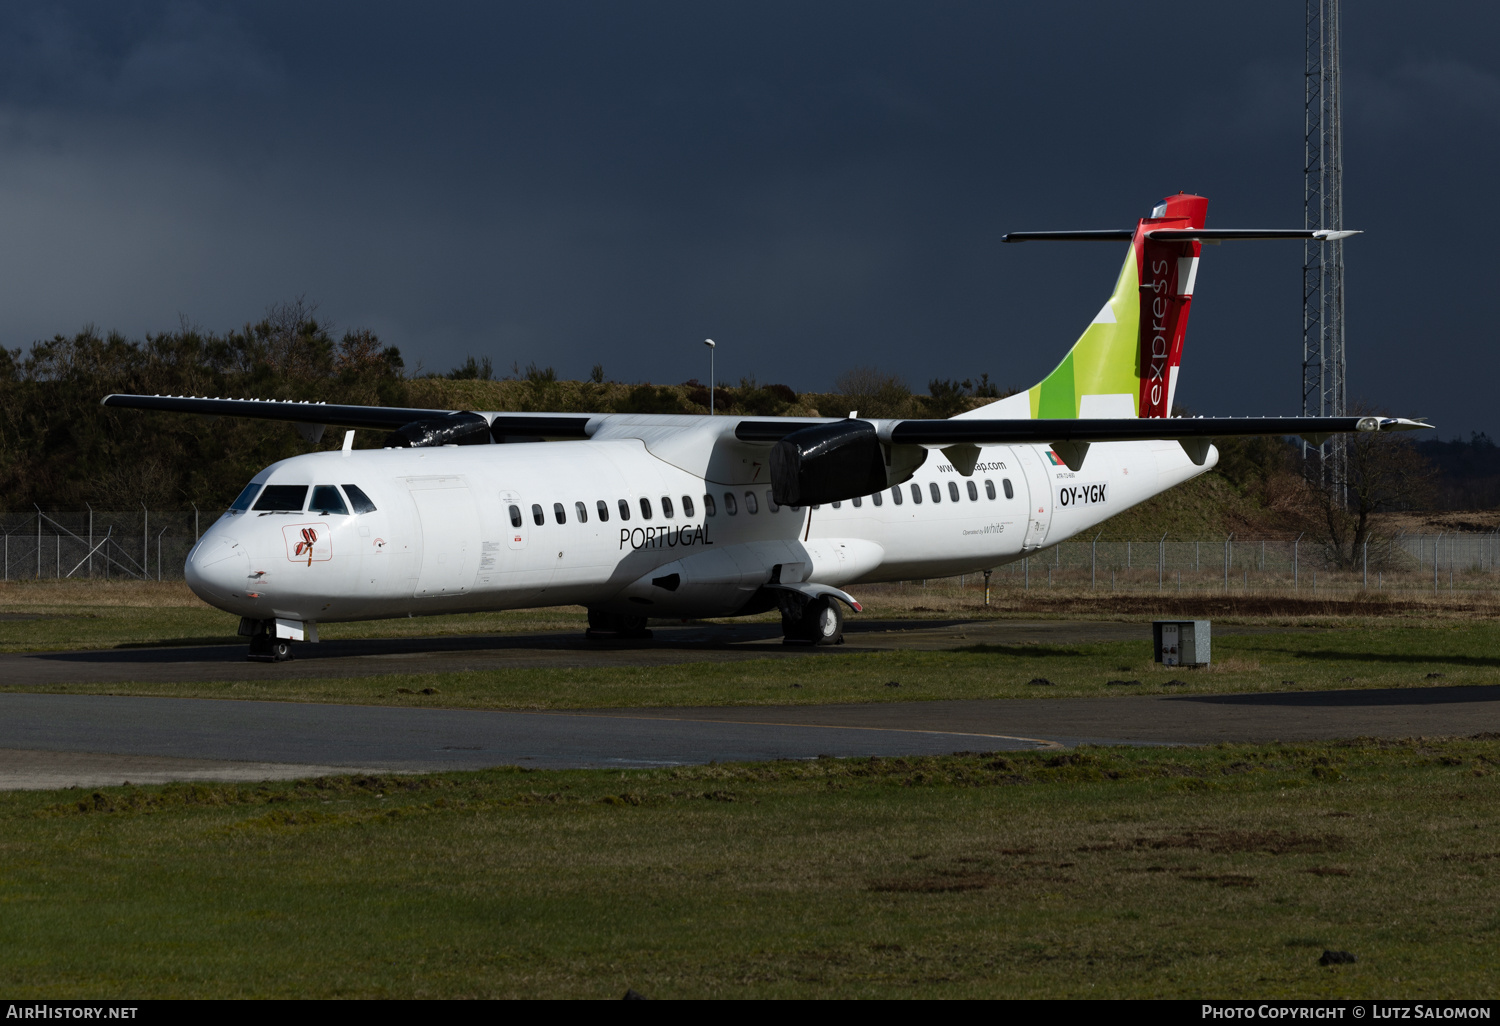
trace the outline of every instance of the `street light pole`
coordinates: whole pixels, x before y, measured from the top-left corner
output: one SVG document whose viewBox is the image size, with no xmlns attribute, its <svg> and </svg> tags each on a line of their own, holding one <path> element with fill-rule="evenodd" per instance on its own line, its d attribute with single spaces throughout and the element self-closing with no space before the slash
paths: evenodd
<svg viewBox="0 0 1500 1026">
<path fill-rule="evenodd" d="M 716 344 L 714 340 L 705 338 L 704 343 L 710 350 L 710 416 L 714 415 L 714 352 L 716 348 Z"/>
</svg>

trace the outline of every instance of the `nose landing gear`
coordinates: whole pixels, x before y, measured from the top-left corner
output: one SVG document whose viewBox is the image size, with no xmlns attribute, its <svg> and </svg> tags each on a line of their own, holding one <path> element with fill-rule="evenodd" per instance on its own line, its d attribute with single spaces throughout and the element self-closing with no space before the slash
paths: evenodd
<svg viewBox="0 0 1500 1026">
<path fill-rule="evenodd" d="M 294 657 L 290 640 L 275 637 L 274 621 L 255 621 L 246 619 L 241 622 L 240 635 L 248 634 L 250 638 L 247 658 L 252 661 L 275 662 L 291 661 Z"/>
</svg>

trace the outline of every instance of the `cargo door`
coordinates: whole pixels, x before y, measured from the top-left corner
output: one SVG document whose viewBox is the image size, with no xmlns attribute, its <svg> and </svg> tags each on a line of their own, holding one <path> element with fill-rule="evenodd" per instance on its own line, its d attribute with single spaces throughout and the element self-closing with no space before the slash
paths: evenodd
<svg viewBox="0 0 1500 1026">
<path fill-rule="evenodd" d="M 480 538 L 479 516 L 471 492 L 461 477 L 409 479 L 408 484 L 419 518 L 422 541 L 422 557 L 421 568 L 414 592 L 415 598 L 435 598 L 465 594 L 472 589 L 478 561 Z"/>
<path fill-rule="evenodd" d="M 1044 447 L 1025 445 L 1014 447 L 1013 451 L 1023 471 L 1028 495 L 1027 522 L 1021 551 L 1032 551 L 1042 546 L 1049 530 L 1053 507 L 1051 467 L 1047 461 L 1050 450 Z"/>
</svg>

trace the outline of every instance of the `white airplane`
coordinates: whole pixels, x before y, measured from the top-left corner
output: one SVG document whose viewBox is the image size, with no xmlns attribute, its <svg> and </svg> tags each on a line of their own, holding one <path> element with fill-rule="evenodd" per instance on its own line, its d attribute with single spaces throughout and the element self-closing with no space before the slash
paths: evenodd
<svg viewBox="0 0 1500 1026">
<path fill-rule="evenodd" d="M 946 420 L 818 419 L 446 411 L 189 397 L 109 395 L 102 405 L 392 431 L 383 449 L 353 450 L 351 429 L 341 451 L 319 451 L 283 460 L 261 471 L 187 555 L 186 580 L 205 602 L 239 616 L 254 659 L 290 659 L 292 641 L 317 641 L 319 623 L 554 605 L 585 605 L 592 635 L 645 636 L 648 618 L 731 617 L 779 609 L 787 641 L 820 644 L 842 641 L 843 607 L 862 608 L 846 589 L 864 583 L 944 576 L 989 569 L 1070 537 L 1216 465 L 1215 436 L 1298 435 L 1318 443 L 1333 433 L 1427 427 L 1418 421 L 1386 418 L 1169 418 L 1202 241 L 1255 238 L 1339 239 L 1355 232 L 1205 231 L 1206 198 L 1179 194 L 1165 199 L 1131 231 L 1010 234 L 1006 242 L 1044 239 L 1129 241 L 1129 250 L 1114 292 L 1057 369 L 1029 390 Z"/>
</svg>

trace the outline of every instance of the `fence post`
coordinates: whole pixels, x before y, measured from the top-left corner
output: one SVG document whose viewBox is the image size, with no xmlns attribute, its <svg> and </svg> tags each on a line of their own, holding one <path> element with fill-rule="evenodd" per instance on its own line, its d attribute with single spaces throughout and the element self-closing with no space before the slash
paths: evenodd
<svg viewBox="0 0 1500 1026">
<path fill-rule="evenodd" d="M 195 515 L 195 542 L 201 538 L 201 534 L 199 516 L 199 511 L 195 504 L 192 504 Z"/>
<path fill-rule="evenodd" d="M 149 560 L 149 512 L 142 501 L 143 515 L 143 542 L 142 577 L 145 578 L 148 572 Z"/>
<path fill-rule="evenodd" d="M 1102 529 L 1095 537 L 1091 543 L 1091 591 L 1095 589 L 1096 585 L 1097 565 L 1097 542 L 1102 533 Z"/>
<path fill-rule="evenodd" d="M 1229 592 L 1229 575 L 1231 556 L 1231 548 L 1233 533 L 1231 532 L 1226 538 L 1224 552 L 1224 590 L 1227 596 Z"/>
<path fill-rule="evenodd" d="M 1029 555 L 1023 558 L 1024 584 L 1024 589 L 1029 591 Z"/>
<path fill-rule="evenodd" d="M 1440 532 L 1434 542 L 1434 559 L 1433 563 L 1434 581 L 1434 594 L 1437 595 L 1439 588 L 1439 548 L 1442 532 Z"/>
<path fill-rule="evenodd" d="M 1300 590 L 1299 571 L 1299 552 L 1300 538 L 1306 533 L 1304 532 L 1298 535 L 1294 542 L 1294 556 L 1293 560 L 1294 578 L 1294 594 Z"/>
<path fill-rule="evenodd" d="M 1364 543 L 1363 550 L 1363 590 L 1368 592 L 1368 555 L 1369 539 L 1367 538 Z"/>
<path fill-rule="evenodd" d="M 990 603 L 990 580 L 993 569 L 986 569 L 984 572 L 984 603 L 985 607 L 989 607 Z"/>
<path fill-rule="evenodd" d="M 1165 549 L 1165 540 L 1167 536 L 1165 531 L 1159 543 L 1159 591 L 1164 589 Z"/>
<path fill-rule="evenodd" d="M 86 503 L 86 506 L 89 512 L 89 543 L 88 566 L 88 576 L 92 579 L 93 550 L 94 546 L 93 538 L 94 536 L 93 529 L 93 513 L 91 505 Z"/>
</svg>

